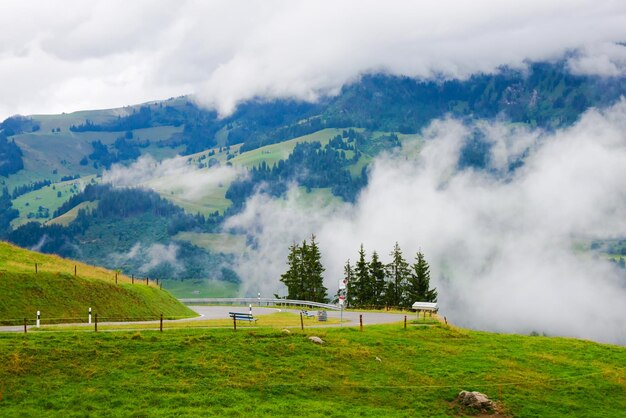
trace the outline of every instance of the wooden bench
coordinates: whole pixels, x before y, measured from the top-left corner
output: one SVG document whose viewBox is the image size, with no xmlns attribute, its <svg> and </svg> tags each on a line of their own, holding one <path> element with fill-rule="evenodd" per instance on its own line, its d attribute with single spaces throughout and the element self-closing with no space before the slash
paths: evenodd
<svg viewBox="0 0 626 418">
<path fill-rule="evenodd" d="M 258 318 L 254 318 L 252 314 L 247 313 L 229 312 L 229 316 L 235 320 L 246 320 L 250 322 L 255 321 L 256 323 L 257 319 Z"/>
</svg>

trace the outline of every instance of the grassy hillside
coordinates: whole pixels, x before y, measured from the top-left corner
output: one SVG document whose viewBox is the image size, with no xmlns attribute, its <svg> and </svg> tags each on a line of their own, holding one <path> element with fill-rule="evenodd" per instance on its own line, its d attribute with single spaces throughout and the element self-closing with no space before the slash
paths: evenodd
<svg viewBox="0 0 626 418">
<path fill-rule="evenodd" d="M 626 406 L 626 348 L 563 338 L 531 337 L 473 332 L 442 326 L 410 327 L 406 331 L 399 325 L 366 327 L 362 334 L 355 328 L 293 330 L 290 335 L 275 329 L 233 330 L 226 329 L 93 333 L 60 332 L 0 335 L 0 379 L 3 388 L 0 415 L 15 416 L 66 415 L 71 412 L 93 415 L 132 416 L 290 416 L 315 417 L 340 416 L 386 417 L 475 415 L 476 411 L 460 409 L 453 401 L 460 390 L 479 390 L 500 403 L 503 416 L 622 416 Z M 320 346 L 306 340 L 309 335 L 318 335 L 327 342 Z"/>
<path fill-rule="evenodd" d="M 156 316 L 162 313 L 168 316 L 194 316 L 193 312 L 181 304 L 170 294 L 159 289 L 154 283 L 146 284 L 137 280 L 133 286 L 129 277 L 118 274 L 118 285 L 115 284 L 115 272 L 55 256 L 28 251 L 0 241 L 0 321 L 34 317 L 36 310 L 42 311 L 43 319 L 58 318 L 84 318 L 89 306 L 103 318 L 137 317 Z M 73 276 L 75 265 L 77 276 Z M 38 266 L 35 274 L 35 262 Z"/>
</svg>

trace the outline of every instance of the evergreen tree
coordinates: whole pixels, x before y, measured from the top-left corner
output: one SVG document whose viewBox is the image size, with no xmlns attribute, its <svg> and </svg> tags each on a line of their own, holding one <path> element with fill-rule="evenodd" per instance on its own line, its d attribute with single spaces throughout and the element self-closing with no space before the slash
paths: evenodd
<svg viewBox="0 0 626 418">
<path fill-rule="evenodd" d="M 316 236 L 312 234 L 310 242 L 307 248 L 307 252 L 303 254 L 306 267 L 306 275 L 305 279 L 306 283 L 306 288 L 308 292 L 308 297 L 306 300 L 317 302 L 325 302 L 327 297 L 327 289 L 323 283 L 323 276 L 324 268 L 321 262 L 321 256 L 317 242 L 315 240 Z"/>
<path fill-rule="evenodd" d="M 415 301 L 428 302 L 437 302 L 437 293 L 436 288 L 430 289 L 430 275 L 429 266 L 425 259 L 424 254 L 420 251 L 418 251 L 415 262 L 412 267 L 413 269 L 409 279 L 409 285 L 407 289 L 407 296 L 405 302 L 405 306 L 411 306 Z"/>
<path fill-rule="evenodd" d="M 297 271 L 298 291 L 296 295 L 295 299 L 302 300 L 306 300 L 307 294 L 307 280 L 309 272 L 307 262 L 307 254 L 309 250 L 306 240 L 304 240 L 301 245 L 298 252 L 298 267 Z"/>
<path fill-rule="evenodd" d="M 307 300 L 319 302 L 325 302 L 327 297 L 327 289 L 323 284 L 323 276 L 324 268 L 321 262 L 321 255 L 314 235 L 312 235 L 310 244 L 305 239 L 300 246 L 295 243 L 290 246 L 287 261 L 287 271 L 281 275 L 280 281 L 284 283 L 287 288 L 289 299 L 303 300 Z"/>
<path fill-rule="evenodd" d="M 398 245 L 397 241 L 391 253 L 392 261 L 387 266 L 387 274 L 390 280 L 389 284 L 387 286 L 387 292 L 391 293 L 387 295 L 386 302 L 392 306 L 400 306 L 402 301 L 406 286 L 406 283 L 410 273 L 408 264 L 403 257 L 399 244 Z"/>
<path fill-rule="evenodd" d="M 344 279 L 346 282 L 346 303 L 350 306 L 354 305 L 353 299 L 354 291 L 353 284 L 354 278 L 354 274 L 353 269 L 350 263 L 349 258 L 344 266 Z"/>
<path fill-rule="evenodd" d="M 369 264 L 369 273 L 373 291 L 373 296 L 372 300 L 369 304 L 371 305 L 380 306 L 385 304 L 384 298 L 385 296 L 385 287 L 386 281 L 385 266 L 380 260 L 376 251 L 375 250 L 372 254 L 371 260 Z"/>
<path fill-rule="evenodd" d="M 298 295 L 300 294 L 300 273 L 299 275 L 300 267 L 300 247 L 294 242 L 289 248 L 289 252 L 287 262 L 288 269 L 281 277 L 280 281 L 284 283 L 287 288 L 288 293 L 287 298 L 290 299 L 298 299 Z"/>
<path fill-rule="evenodd" d="M 353 289 L 353 303 L 357 306 L 363 306 L 367 304 L 371 296 L 371 284 L 369 272 L 369 266 L 366 260 L 363 244 L 361 244 L 359 252 L 359 257 L 354 270 L 354 276 L 353 280 L 354 284 Z"/>
</svg>

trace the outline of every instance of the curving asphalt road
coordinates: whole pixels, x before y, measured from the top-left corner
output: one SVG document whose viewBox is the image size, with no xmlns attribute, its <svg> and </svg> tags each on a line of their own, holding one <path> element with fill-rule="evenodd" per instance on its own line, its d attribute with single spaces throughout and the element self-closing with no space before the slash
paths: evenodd
<svg viewBox="0 0 626 418">
<path fill-rule="evenodd" d="M 363 325 L 384 324 L 402 321 L 405 315 L 390 313 L 343 311 L 343 323 L 329 324 L 323 322 L 319 322 L 314 318 L 306 318 L 305 326 L 310 327 L 328 327 L 351 326 L 359 326 L 359 315 L 363 316 Z M 198 313 L 198 317 L 174 320 L 166 320 L 163 322 L 189 322 L 210 319 L 221 319 L 228 318 L 228 312 L 234 312 L 249 313 L 249 306 L 188 306 Z M 297 314 L 301 313 L 299 309 L 281 308 L 257 307 L 252 306 L 252 314 L 255 316 L 260 316 L 282 311 L 283 312 L 291 312 Z M 152 323 L 157 323 L 160 321 L 133 321 L 129 322 L 99 322 L 99 325 L 132 324 L 138 325 Z M 0 332 L 23 332 L 23 326 L 0 326 Z M 340 319 L 341 311 L 327 311 L 328 318 L 333 318 Z M 318 313 L 314 310 L 310 310 L 311 313 Z M 411 318 L 411 313 L 406 314 Z"/>
</svg>

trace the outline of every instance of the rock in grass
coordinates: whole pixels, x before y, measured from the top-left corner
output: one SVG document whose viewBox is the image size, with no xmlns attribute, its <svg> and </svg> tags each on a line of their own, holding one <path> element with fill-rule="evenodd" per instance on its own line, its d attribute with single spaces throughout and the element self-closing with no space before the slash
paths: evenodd
<svg viewBox="0 0 626 418">
<path fill-rule="evenodd" d="M 282 332 L 285 334 L 291 334 L 291 331 L 287 329 L 283 329 Z"/>
<path fill-rule="evenodd" d="M 309 340 L 317 344 L 324 344 L 325 342 L 320 338 L 316 336 L 312 336 L 308 337 Z"/>
<path fill-rule="evenodd" d="M 376 361 L 381 362 L 382 362 L 382 359 L 377 356 L 375 358 Z"/>
<path fill-rule="evenodd" d="M 465 406 L 482 410 L 495 408 L 494 402 L 489 399 L 486 395 L 479 392 L 473 391 L 466 391 L 462 390 L 457 397 L 457 398 L 460 403 Z"/>
</svg>

